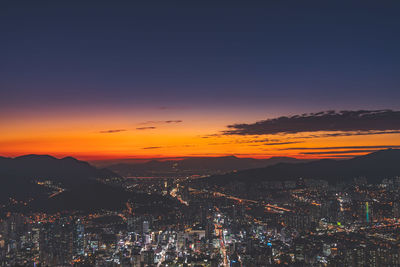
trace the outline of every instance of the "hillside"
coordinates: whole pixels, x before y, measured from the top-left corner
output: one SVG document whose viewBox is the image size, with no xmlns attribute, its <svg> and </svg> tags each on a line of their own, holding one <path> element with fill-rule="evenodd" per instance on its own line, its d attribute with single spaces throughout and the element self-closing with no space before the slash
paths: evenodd
<svg viewBox="0 0 400 267">
<path fill-rule="evenodd" d="M 169 176 L 187 174 L 185 175 L 202 174 L 219 174 L 229 172 L 236 170 L 242 170 L 270 166 L 279 163 L 293 163 L 304 162 L 307 160 L 302 160 L 286 157 L 275 157 L 268 159 L 240 158 L 233 156 L 228 156 L 224 157 L 201 157 L 189 158 L 181 160 L 175 160 L 161 161 L 153 160 L 145 163 L 135 164 L 129 164 L 125 163 L 110 165 L 107 168 L 125 177 L 136 176 Z"/>
<path fill-rule="evenodd" d="M 379 183 L 383 178 L 390 177 L 400 176 L 400 149 L 388 149 L 371 153 L 367 155 L 361 156 L 346 160 L 334 160 L 326 159 L 304 163 L 281 163 L 271 166 L 263 168 L 259 168 L 231 173 L 223 175 L 216 175 L 205 179 L 205 182 L 222 185 L 234 181 L 238 181 L 246 183 L 255 183 L 264 181 L 281 180 L 293 180 L 301 178 L 323 179 L 333 183 L 341 181 L 348 181 L 355 177 L 365 177 L 371 183 Z"/>
<path fill-rule="evenodd" d="M 0 201 L 6 201 L 11 197 L 22 199 L 39 196 L 43 194 L 46 190 L 42 187 L 33 182 L 40 179 L 40 181 L 49 180 L 60 184 L 65 188 L 79 187 L 82 184 L 87 184 L 89 180 L 102 179 L 120 176 L 106 169 L 98 169 L 85 162 L 69 157 L 58 159 L 54 157 L 46 155 L 26 155 L 21 157 L 11 158 L 0 157 L 0 179 L 1 183 L 0 190 Z"/>
</svg>

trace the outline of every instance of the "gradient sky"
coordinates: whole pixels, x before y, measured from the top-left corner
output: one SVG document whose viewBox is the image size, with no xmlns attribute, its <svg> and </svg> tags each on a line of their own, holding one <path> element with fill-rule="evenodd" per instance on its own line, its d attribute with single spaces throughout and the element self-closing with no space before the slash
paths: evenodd
<svg viewBox="0 0 400 267">
<path fill-rule="evenodd" d="M 374 150 L 371 146 L 400 146 L 400 133 L 336 136 L 300 139 L 310 133 L 246 136 L 221 134 L 230 125 L 238 123 L 251 123 L 276 117 L 331 110 L 370 110 L 385 109 L 400 110 L 400 1 L 262 1 L 252 2 L 182 1 L 176 2 L 164 1 L 141 4 L 124 1 L 3 1 L 0 5 L 0 155 L 11 156 L 32 153 L 62 156 L 71 155 L 83 159 L 234 155 L 250 157 L 267 157 L 281 155 L 304 157 L 325 157 L 355 155 Z M 347 146 L 359 146 L 358 150 Z"/>
</svg>

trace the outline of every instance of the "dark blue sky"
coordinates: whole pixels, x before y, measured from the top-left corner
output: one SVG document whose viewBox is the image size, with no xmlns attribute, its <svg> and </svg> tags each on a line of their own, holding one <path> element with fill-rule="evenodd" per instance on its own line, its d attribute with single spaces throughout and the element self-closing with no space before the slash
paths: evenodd
<svg viewBox="0 0 400 267">
<path fill-rule="evenodd" d="M 309 112 L 329 109 L 400 108 L 400 1 L 287 1 L 227 2 L 216 5 L 214 1 L 151 2 L 147 5 L 134 4 L 130 1 L 50 1 L 44 4 L 39 1 L 3 1 L 0 5 L 0 111 L 22 110 L 27 111 L 43 109 L 105 106 L 109 107 L 152 106 L 189 106 L 197 108 L 228 110 L 234 108 L 268 110 L 275 108 L 284 113 Z"/>
</svg>

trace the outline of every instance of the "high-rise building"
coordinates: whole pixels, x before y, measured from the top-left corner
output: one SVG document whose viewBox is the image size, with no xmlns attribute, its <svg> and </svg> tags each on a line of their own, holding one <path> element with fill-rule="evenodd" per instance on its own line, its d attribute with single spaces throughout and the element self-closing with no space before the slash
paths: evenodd
<svg viewBox="0 0 400 267">
<path fill-rule="evenodd" d="M 79 218 L 76 222 L 75 228 L 74 243 L 74 247 L 75 253 L 79 255 L 83 255 L 84 253 L 84 227 Z"/>
</svg>

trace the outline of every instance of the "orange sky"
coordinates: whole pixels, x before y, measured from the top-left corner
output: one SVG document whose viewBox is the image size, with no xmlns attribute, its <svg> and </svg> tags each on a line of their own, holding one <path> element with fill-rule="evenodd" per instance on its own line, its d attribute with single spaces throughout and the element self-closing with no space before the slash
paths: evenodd
<svg viewBox="0 0 400 267">
<path fill-rule="evenodd" d="M 237 114 L 208 116 L 204 114 L 176 110 L 172 112 L 158 111 L 151 114 L 134 116 L 110 113 L 104 115 L 84 114 L 80 116 L 70 116 L 63 114 L 57 114 L 42 116 L 21 116 L 5 119 L 1 129 L 0 155 L 13 157 L 24 154 L 49 154 L 60 157 L 71 156 L 86 160 L 125 158 L 151 158 L 176 157 L 212 156 L 235 155 L 241 157 L 268 158 L 274 156 L 289 156 L 301 158 L 335 157 L 335 154 L 302 154 L 313 152 L 323 151 L 318 147 L 400 145 L 399 134 L 382 134 L 378 135 L 317 138 L 301 138 L 309 133 L 285 135 L 245 136 L 228 136 L 219 134 L 231 123 L 247 121 L 245 117 Z M 348 153 L 349 156 L 366 153 L 364 148 L 360 153 Z M 317 148 L 314 150 L 304 150 L 303 148 Z M 339 153 L 347 149 L 335 149 Z M 274 140 L 267 142 L 260 142 L 265 139 Z M 110 130 L 116 131 L 111 133 L 102 133 Z M 289 144 L 278 144 L 286 142 L 294 142 Z M 167 124 L 167 120 L 174 121 Z M 296 146 L 301 149 L 295 150 Z M 146 128 L 140 130 L 136 128 Z"/>
</svg>

